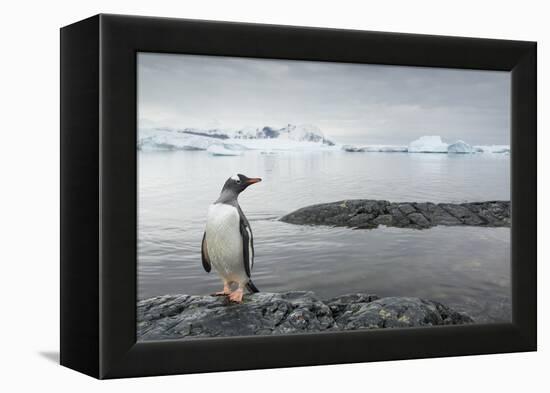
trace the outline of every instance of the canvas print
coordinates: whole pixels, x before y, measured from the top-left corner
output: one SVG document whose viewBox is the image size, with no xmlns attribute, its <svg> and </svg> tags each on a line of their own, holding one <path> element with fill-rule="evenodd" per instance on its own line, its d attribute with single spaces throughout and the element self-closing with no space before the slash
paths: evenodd
<svg viewBox="0 0 550 393">
<path fill-rule="evenodd" d="M 137 53 L 137 222 L 137 340 L 191 340 L 214 337 L 296 334 L 383 329 L 511 322 L 510 226 L 510 72 L 155 53 Z"/>
</svg>

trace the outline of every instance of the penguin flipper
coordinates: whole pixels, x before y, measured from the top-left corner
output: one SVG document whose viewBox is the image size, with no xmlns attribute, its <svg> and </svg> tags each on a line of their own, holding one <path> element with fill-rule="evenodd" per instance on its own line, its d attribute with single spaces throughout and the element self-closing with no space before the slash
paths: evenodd
<svg viewBox="0 0 550 393">
<path fill-rule="evenodd" d="M 253 265 L 254 256 L 253 243 L 252 233 L 248 224 L 241 216 L 240 225 L 240 231 L 243 242 L 243 262 L 246 274 L 250 278 Z"/>
<path fill-rule="evenodd" d="M 253 280 L 249 280 L 247 284 L 246 283 L 246 288 L 252 293 L 257 293 L 261 291 L 255 286 L 255 284 L 251 281 Z"/>
<path fill-rule="evenodd" d="M 203 268 L 204 268 L 206 272 L 210 272 L 211 270 L 211 265 L 208 254 L 206 239 L 206 231 L 203 236 L 201 247 L 201 255 Z"/>
</svg>

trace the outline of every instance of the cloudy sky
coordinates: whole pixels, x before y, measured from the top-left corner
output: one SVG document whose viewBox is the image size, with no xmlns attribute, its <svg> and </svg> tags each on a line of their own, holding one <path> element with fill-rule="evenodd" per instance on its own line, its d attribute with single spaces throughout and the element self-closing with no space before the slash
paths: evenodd
<svg viewBox="0 0 550 393">
<path fill-rule="evenodd" d="M 140 53 L 138 57 L 138 107 L 139 127 L 201 127 L 240 128 L 246 126 L 283 126 L 287 124 L 313 124 L 319 127 L 334 141 L 344 143 L 405 144 L 423 135 L 440 135 L 447 143 L 460 139 L 472 144 L 509 144 L 510 110 L 510 76 L 509 72 L 463 70 L 280 60 L 273 60 L 207 56 Z"/>
</svg>

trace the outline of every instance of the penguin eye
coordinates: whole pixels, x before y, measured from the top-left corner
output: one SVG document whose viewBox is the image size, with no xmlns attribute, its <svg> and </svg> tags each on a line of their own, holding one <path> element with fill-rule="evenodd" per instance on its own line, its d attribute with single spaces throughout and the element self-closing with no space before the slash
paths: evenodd
<svg viewBox="0 0 550 393">
<path fill-rule="evenodd" d="M 237 179 L 236 182 L 237 184 L 241 184 L 241 180 L 239 179 Z"/>
</svg>

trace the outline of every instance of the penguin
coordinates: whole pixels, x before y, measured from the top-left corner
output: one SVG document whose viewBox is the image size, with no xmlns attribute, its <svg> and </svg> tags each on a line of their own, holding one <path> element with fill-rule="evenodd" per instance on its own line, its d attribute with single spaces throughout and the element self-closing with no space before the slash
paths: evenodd
<svg viewBox="0 0 550 393">
<path fill-rule="evenodd" d="M 219 296 L 228 296 L 231 301 L 241 304 L 245 288 L 254 293 L 259 291 L 251 280 L 251 274 L 254 262 L 254 250 L 252 229 L 238 202 L 238 195 L 251 185 L 260 182 L 261 178 L 250 178 L 241 174 L 237 174 L 226 180 L 218 199 L 209 207 L 205 231 L 203 236 L 201 248 L 202 265 L 207 273 L 211 271 L 212 265 L 223 280 L 223 291 L 213 294 Z M 232 291 L 231 284 L 236 284 L 238 288 Z"/>
</svg>

